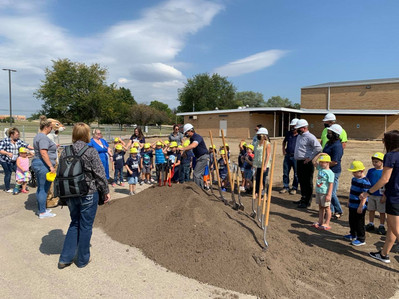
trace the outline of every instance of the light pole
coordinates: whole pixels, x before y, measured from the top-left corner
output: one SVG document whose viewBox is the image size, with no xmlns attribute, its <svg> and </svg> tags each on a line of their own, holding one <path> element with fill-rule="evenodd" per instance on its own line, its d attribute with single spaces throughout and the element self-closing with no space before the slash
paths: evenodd
<svg viewBox="0 0 399 299">
<path fill-rule="evenodd" d="M 11 72 L 16 72 L 16 70 L 10 69 L 3 69 L 4 71 L 8 71 L 9 75 L 9 99 L 10 115 L 10 129 L 12 126 L 12 104 L 11 87 Z"/>
</svg>

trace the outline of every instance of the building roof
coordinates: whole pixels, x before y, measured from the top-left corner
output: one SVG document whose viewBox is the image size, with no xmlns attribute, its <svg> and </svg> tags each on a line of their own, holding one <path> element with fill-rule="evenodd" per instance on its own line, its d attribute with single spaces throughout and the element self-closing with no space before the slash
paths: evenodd
<svg viewBox="0 0 399 299">
<path fill-rule="evenodd" d="M 195 112 L 189 112 L 177 113 L 177 116 L 192 116 L 196 115 L 217 114 L 221 114 L 243 112 L 284 112 L 302 114 L 322 114 L 333 113 L 339 115 L 399 115 L 399 110 L 360 110 L 340 109 L 331 110 L 323 109 L 295 109 L 280 107 L 258 107 L 256 108 L 230 109 L 226 110 L 199 111 Z"/>
<path fill-rule="evenodd" d="M 245 108 L 237 109 L 215 110 L 207 111 L 187 112 L 177 113 L 177 116 L 189 116 L 193 115 L 212 114 L 222 114 L 227 113 L 248 112 L 275 112 L 280 111 L 294 113 L 301 113 L 301 110 L 291 108 L 279 107 L 257 107 L 255 108 Z"/>
<path fill-rule="evenodd" d="M 301 89 L 317 88 L 334 87 L 348 86 L 369 85 L 382 84 L 393 83 L 399 83 L 399 78 L 388 78 L 384 79 L 372 79 L 368 80 L 348 81 L 334 82 L 330 82 L 302 87 Z"/>
</svg>

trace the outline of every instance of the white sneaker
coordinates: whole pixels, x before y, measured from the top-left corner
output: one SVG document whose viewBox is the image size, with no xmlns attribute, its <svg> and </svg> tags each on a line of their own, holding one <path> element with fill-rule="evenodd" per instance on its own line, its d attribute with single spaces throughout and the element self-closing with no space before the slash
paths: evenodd
<svg viewBox="0 0 399 299">
<path fill-rule="evenodd" d="M 141 180 L 140 185 L 143 185 L 144 183 L 144 181 L 142 181 Z"/>
<path fill-rule="evenodd" d="M 52 209 L 46 209 L 46 213 L 51 213 L 52 211 Z M 38 211 L 34 214 L 39 215 L 39 211 Z"/>
<path fill-rule="evenodd" d="M 245 187 L 241 186 L 240 187 L 240 191 L 245 191 Z"/>
<path fill-rule="evenodd" d="M 5 191 L 8 193 L 13 193 L 13 190 L 11 189 Z"/>
<path fill-rule="evenodd" d="M 50 218 L 55 217 L 56 215 L 56 214 L 49 212 L 45 211 L 47 212 L 41 213 L 39 215 L 39 219 Z"/>
</svg>

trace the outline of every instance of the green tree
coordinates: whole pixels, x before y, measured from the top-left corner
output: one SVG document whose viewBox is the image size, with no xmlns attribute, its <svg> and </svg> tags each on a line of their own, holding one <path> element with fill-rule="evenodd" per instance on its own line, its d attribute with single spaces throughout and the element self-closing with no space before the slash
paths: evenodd
<svg viewBox="0 0 399 299">
<path fill-rule="evenodd" d="M 257 107 L 263 107 L 267 106 L 262 93 L 250 91 L 243 91 L 241 92 L 236 92 L 235 95 L 235 99 L 236 103 L 238 106 L 242 106 Z"/>
<path fill-rule="evenodd" d="M 224 77 L 217 74 L 210 76 L 208 73 L 196 74 L 193 78 L 187 80 L 187 82 L 184 87 L 178 90 L 178 99 L 180 103 L 178 110 L 179 112 L 198 111 L 214 110 L 216 107 L 220 109 L 231 109 L 239 107 L 234 100 L 234 98 L 236 87 Z"/>
<path fill-rule="evenodd" d="M 163 112 L 168 118 L 169 119 L 165 122 L 164 120 L 162 123 L 159 124 L 171 123 L 174 121 L 175 117 L 175 113 L 170 109 L 168 105 L 159 101 L 154 100 L 153 102 L 152 100 L 149 106 L 153 108 L 158 111 Z"/>
<path fill-rule="evenodd" d="M 73 62 L 68 59 L 61 59 L 53 61 L 53 67 L 45 69 L 45 77 L 40 87 L 34 94 L 37 99 L 43 100 L 42 111 L 46 116 L 56 118 L 68 123 L 80 121 L 90 122 L 98 118 L 102 111 L 104 99 L 108 97 L 104 94 L 107 90 L 105 83 L 107 70 L 99 65 L 95 64 L 88 66 L 82 63 Z"/>
<path fill-rule="evenodd" d="M 169 119 L 168 115 L 164 112 L 156 109 L 145 104 L 138 104 L 130 108 L 129 115 L 132 122 L 133 123 L 140 125 L 162 124 L 167 123 Z"/>
<path fill-rule="evenodd" d="M 296 103 L 292 103 L 288 98 L 283 98 L 280 96 L 274 96 L 270 98 L 269 98 L 266 103 L 266 107 L 284 107 L 289 108 L 300 109 L 300 104 Z"/>
</svg>

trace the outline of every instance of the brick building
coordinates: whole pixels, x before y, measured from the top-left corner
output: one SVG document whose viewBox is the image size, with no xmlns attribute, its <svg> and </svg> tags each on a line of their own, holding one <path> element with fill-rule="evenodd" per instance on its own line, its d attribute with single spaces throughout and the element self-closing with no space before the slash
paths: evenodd
<svg viewBox="0 0 399 299">
<path fill-rule="evenodd" d="M 227 137 L 250 138 L 254 133 L 253 128 L 259 123 L 264 125 L 269 131 L 271 137 L 282 137 L 291 119 L 295 117 L 307 119 L 312 133 L 319 137 L 324 127 L 322 120 L 326 113 L 331 112 L 337 116 L 337 123 L 342 125 L 348 133 L 348 137 L 354 139 L 381 139 L 385 131 L 399 129 L 399 78 L 385 79 L 337 82 L 333 82 L 303 87 L 301 91 L 301 110 L 277 107 L 233 109 L 182 113 L 177 114 L 184 116 L 184 122 L 192 123 L 198 133 L 208 136 L 210 129 L 214 136 L 220 136 L 220 129 L 224 130 Z"/>
</svg>

